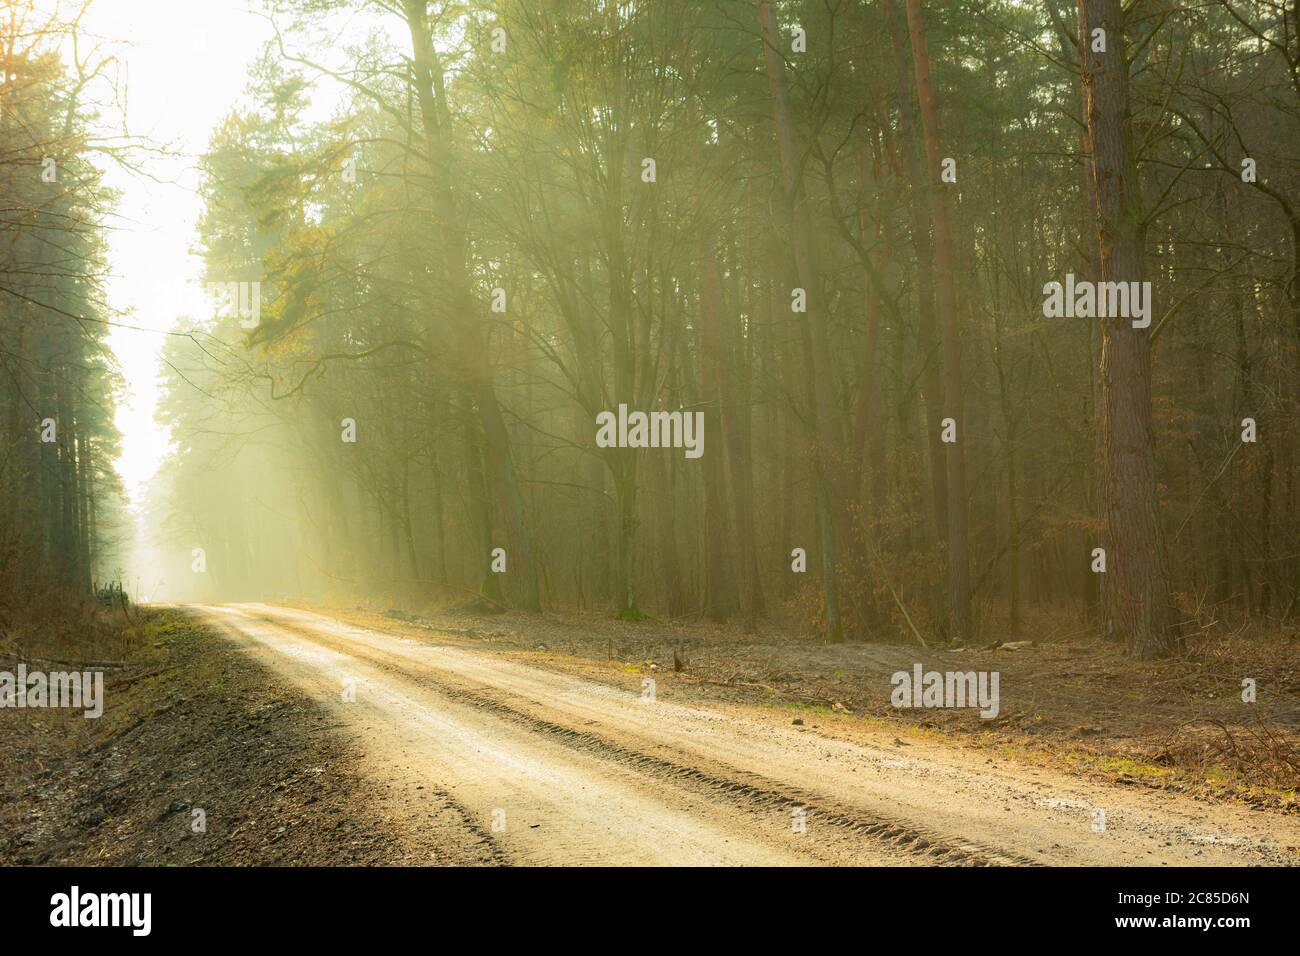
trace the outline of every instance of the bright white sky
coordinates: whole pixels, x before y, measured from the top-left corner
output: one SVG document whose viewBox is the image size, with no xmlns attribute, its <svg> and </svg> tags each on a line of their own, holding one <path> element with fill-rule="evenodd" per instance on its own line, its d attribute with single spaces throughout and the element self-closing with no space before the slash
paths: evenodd
<svg viewBox="0 0 1300 956">
<path fill-rule="evenodd" d="M 109 305 L 122 314 L 120 322 L 143 329 L 112 328 L 108 339 L 126 381 L 126 392 L 119 397 L 115 420 L 122 435 L 122 455 L 116 463 L 139 528 L 135 554 L 123 555 L 127 583 L 139 577 L 146 599 L 153 588 L 153 545 L 142 511 L 150 483 L 171 445 L 169 430 L 155 419 L 159 397 L 160 356 L 167 332 L 212 316 L 214 304 L 202 291 L 202 262 L 195 252 L 200 204 L 198 163 L 214 130 L 232 110 L 246 106 L 247 69 L 274 34 L 258 0 L 93 0 L 81 24 L 81 56 L 97 42 L 103 45 L 97 56 L 115 54 L 119 62 L 118 82 L 126 84 L 126 131 L 168 149 L 174 156 L 137 155 L 131 159 L 149 175 L 137 175 L 104 158 L 100 162 L 107 184 L 121 193 L 108 239 L 110 277 L 105 285 Z M 305 119 L 325 120 L 341 102 L 342 87 L 327 80 L 316 87 Z M 111 77 L 87 95 L 102 107 L 101 134 L 122 135 L 123 113 L 109 102 Z M 331 39 L 356 38 L 368 17 L 345 10 L 328 22 Z M 69 16 L 83 0 L 42 0 L 41 7 Z M 342 51 L 328 40 L 311 49 L 314 55 L 338 56 Z M 65 44 L 64 61 L 71 63 L 71 43 Z"/>
<path fill-rule="evenodd" d="M 247 81 L 245 69 L 272 34 L 268 22 L 248 12 L 247 0 L 95 0 L 83 22 L 84 35 L 110 41 L 122 64 L 128 85 L 127 120 L 129 132 L 180 152 L 178 158 L 149 157 L 145 166 L 156 180 L 130 173 L 111 163 L 104 164 L 107 184 L 121 191 L 116 228 L 109 237 L 111 277 L 106 287 L 110 305 L 135 313 L 122 321 L 154 331 L 113 328 L 109 339 L 129 388 L 118 404 L 116 420 L 123 437 L 123 454 L 117 465 L 134 506 L 139 507 L 147 484 L 167 450 L 168 434 L 154 419 L 158 398 L 159 355 L 165 338 L 162 332 L 176 327 L 178 314 L 207 315 L 212 309 L 200 291 L 201 262 L 192 254 L 201 207 L 196 160 L 205 150 L 212 131 L 239 101 Z M 121 116 L 104 115 L 105 126 L 121 127 Z"/>
</svg>

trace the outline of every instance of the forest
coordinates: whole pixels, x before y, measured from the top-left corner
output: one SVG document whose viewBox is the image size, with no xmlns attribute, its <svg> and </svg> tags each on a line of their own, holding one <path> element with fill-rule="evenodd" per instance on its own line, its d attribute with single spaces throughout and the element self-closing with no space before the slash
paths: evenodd
<svg viewBox="0 0 1300 956">
<path fill-rule="evenodd" d="M 712 622 L 745 632 L 791 626 L 834 640 L 961 645 L 1047 630 L 1109 638 L 1140 659 L 1173 656 L 1208 623 L 1292 627 L 1300 610 L 1300 430 L 1300 7 L 1270 0 L 1044 0 L 463 0 L 268 0 L 263 14 L 275 31 L 201 160 L 204 210 L 196 239 L 214 315 L 179 315 L 163 347 L 161 420 L 173 444 L 143 507 L 167 601 L 294 599 L 412 609 L 454 606 Z M 97 287 L 109 204 L 78 138 L 85 64 L 61 61 L 11 15 L 0 52 L 0 301 L 5 522 L 0 531 L 0 593 L 39 602 L 113 578 L 121 494 L 113 473 L 115 368 L 102 349 L 106 316 Z M 42 158 L 58 154 L 58 178 L 42 178 Z M 325 89 L 340 91 L 338 108 L 316 109 Z"/>
<path fill-rule="evenodd" d="M 114 315 L 104 296 L 105 248 L 114 204 L 95 159 L 120 155 L 122 143 L 94 138 L 87 125 L 94 108 L 83 94 L 100 72 L 104 62 L 81 47 L 65 62 L 57 49 L 68 24 L 32 16 L 28 4 L 0 4 L 0 370 L 0 614 L 0 630 L 6 634 L 87 604 L 97 581 L 107 580 L 121 559 L 130 532 L 122 486 L 114 464 L 121 450 L 114 415 L 121 374 L 106 341 Z"/>
</svg>

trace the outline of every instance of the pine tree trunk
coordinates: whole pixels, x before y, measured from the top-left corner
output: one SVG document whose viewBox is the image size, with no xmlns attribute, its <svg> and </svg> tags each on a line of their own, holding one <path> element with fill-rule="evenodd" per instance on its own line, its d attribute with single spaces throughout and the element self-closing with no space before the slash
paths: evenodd
<svg viewBox="0 0 1300 956">
<path fill-rule="evenodd" d="M 906 4 L 927 163 L 928 182 L 932 191 L 931 210 L 933 218 L 938 278 L 938 308 L 942 323 L 944 363 L 944 417 L 953 419 L 957 426 L 957 441 L 946 445 L 948 510 L 949 614 L 949 640 L 956 644 L 964 644 L 970 633 L 970 595 L 964 443 L 968 432 L 963 416 L 963 397 L 961 344 L 956 289 L 954 244 L 947 197 L 941 182 L 941 136 L 931 83 L 930 63 L 924 30 L 920 0 L 907 0 Z M 930 428 L 938 428 L 939 422 L 929 422 Z"/>
<path fill-rule="evenodd" d="M 1171 596 L 1156 492 L 1150 387 L 1150 329 L 1134 328 L 1128 317 L 1102 318 L 1101 386 L 1103 394 L 1102 427 L 1105 438 L 1104 498 L 1111 549 L 1106 563 L 1116 624 L 1134 656 L 1143 660 L 1167 655 L 1175 648 Z M 1144 280 L 1144 232 L 1139 184 L 1129 125 L 1128 63 L 1121 0 L 1080 0 L 1086 113 L 1091 149 L 1092 177 L 1098 221 L 1099 281 L 1140 282 Z M 1094 51 L 1093 29 L 1105 30 L 1105 52 Z"/>
<path fill-rule="evenodd" d="M 842 484 L 835 454 L 845 447 L 832 391 L 832 370 L 820 281 L 813 262 L 812 231 L 805 191 L 799 174 L 790 113 L 788 87 L 775 17 L 769 0 L 756 0 L 770 89 L 785 193 L 790 212 L 794 258 L 798 277 L 806 296 L 806 323 L 810 341 L 816 454 L 823 505 L 821 537 L 826 634 L 829 640 L 837 641 L 843 638 L 838 576 L 838 538 L 841 524 Z"/>
<path fill-rule="evenodd" d="M 887 0 L 899 97 L 898 103 L 902 165 L 908 180 L 909 227 L 917 264 L 918 337 L 922 367 L 922 385 L 926 427 L 923 432 L 930 467 L 932 539 L 936 544 L 947 540 L 948 533 L 948 492 L 944 447 L 937 424 L 942 417 L 943 395 L 939 341 L 935 317 L 935 283 L 928 194 L 917 136 L 913 104 L 914 75 L 907 68 L 908 57 L 897 0 Z"/>
<path fill-rule="evenodd" d="M 508 565 L 520 606 L 528 610 L 540 610 L 540 591 L 531 537 L 505 425 L 496 394 L 483 328 L 474 321 L 480 312 L 472 292 L 464 230 L 456 199 L 450 112 L 446 104 L 441 71 L 430 35 L 427 0 L 405 0 L 405 14 L 412 43 L 412 80 L 418 102 L 431 165 L 433 210 L 445 255 L 446 277 L 456 331 L 462 375 L 477 408 L 482 425 L 486 465 L 501 508 L 510 547 Z"/>
</svg>

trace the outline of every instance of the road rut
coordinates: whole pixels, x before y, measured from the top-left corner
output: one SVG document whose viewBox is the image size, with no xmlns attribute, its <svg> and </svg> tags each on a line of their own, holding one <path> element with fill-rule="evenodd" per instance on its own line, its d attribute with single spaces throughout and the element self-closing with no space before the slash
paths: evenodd
<svg viewBox="0 0 1300 956">
<path fill-rule="evenodd" d="M 1261 864 L 1293 862 L 1300 829 L 1292 822 L 1232 807 L 1213 807 L 1171 794 L 1126 792 L 1054 776 L 1029 780 L 1013 772 L 973 765 L 970 757 L 928 748 L 923 755 L 831 738 L 752 715 L 677 704 L 649 684 L 639 694 L 494 655 L 450 634 L 420 640 L 353 625 L 314 612 L 259 604 L 196 607 L 196 612 L 269 669 L 299 685 L 337 716 L 337 730 L 355 736 L 376 779 L 407 794 L 402 825 L 423 826 L 419 796 L 451 798 L 474 823 L 466 839 L 490 841 L 495 861 L 524 864 L 765 865 L 1060 865 Z"/>
</svg>

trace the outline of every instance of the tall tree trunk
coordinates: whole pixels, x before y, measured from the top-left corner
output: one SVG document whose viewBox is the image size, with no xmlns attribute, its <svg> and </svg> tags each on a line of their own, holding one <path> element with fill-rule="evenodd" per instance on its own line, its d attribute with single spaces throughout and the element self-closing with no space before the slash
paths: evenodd
<svg viewBox="0 0 1300 956">
<path fill-rule="evenodd" d="M 92 488 L 90 478 L 91 459 L 90 448 L 90 436 L 80 429 L 77 442 L 77 508 L 78 530 L 78 587 L 85 593 L 91 593 L 92 563 L 92 537 L 90 515 Z"/>
<path fill-rule="evenodd" d="M 723 464 L 726 442 L 716 441 L 711 452 L 707 447 L 702 462 L 705 509 L 705 576 L 703 609 L 708 619 L 717 622 L 726 620 L 733 609 L 732 577 L 726 563 L 726 517 Z M 704 436 L 722 436 L 720 391 L 721 387 L 721 282 L 715 250 L 707 238 L 701 241 L 699 381 L 701 404 L 704 410 Z"/>
<path fill-rule="evenodd" d="M 463 415 L 463 431 L 468 491 L 467 495 L 470 513 L 471 537 L 476 544 L 470 566 L 478 571 L 480 592 L 493 602 L 500 602 L 502 595 L 498 575 L 491 570 L 492 533 L 487 484 L 483 468 L 483 458 L 479 433 L 472 409 L 466 408 Z"/>
<path fill-rule="evenodd" d="M 948 533 L 948 493 L 944 446 L 936 423 L 942 418 L 943 396 L 939 342 L 935 316 L 935 287 L 928 190 L 917 135 L 913 103 L 914 75 L 906 68 L 909 57 L 897 0 L 885 0 L 891 29 L 898 98 L 901 163 L 908 182 L 909 228 L 917 263 L 918 336 L 922 366 L 922 387 L 926 426 L 923 433 L 930 466 L 932 538 L 937 544 L 947 540 Z"/>
<path fill-rule="evenodd" d="M 1090 324 L 1089 347 L 1093 450 L 1091 482 L 1088 488 L 1091 510 L 1097 529 L 1085 539 L 1084 555 L 1090 555 L 1092 547 L 1101 547 L 1109 554 L 1110 547 L 1106 524 L 1105 488 L 1103 479 L 1105 454 L 1103 433 L 1100 424 L 1104 400 L 1100 376 L 1102 331 L 1099 322 Z M 1078 85 L 1078 118 L 1080 210 L 1079 246 L 1080 260 L 1078 271 L 1081 278 L 1096 282 L 1098 264 L 1095 189 L 1092 177 L 1091 147 L 1087 121 L 1086 92 L 1081 79 Z M 1065 14 L 1069 7 L 1058 5 L 1058 0 L 1050 0 L 1046 5 L 1057 31 L 1058 46 L 1062 60 L 1083 65 L 1086 55 L 1082 39 L 1087 35 L 1082 18 L 1082 10 L 1076 6 L 1075 14 L 1076 34 L 1071 36 Z M 1110 606 L 1111 589 L 1107 586 L 1107 574 L 1090 572 L 1091 560 L 1080 557 L 1087 575 L 1086 594 L 1096 620 L 1098 631 L 1108 641 L 1117 637 Z"/>
<path fill-rule="evenodd" d="M 842 486 L 835 454 L 843 449 L 842 432 L 832 394 L 832 367 L 820 281 L 813 262 L 811 221 L 795 148 L 788 91 L 776 20 L 769 0 L 756 0 L 771 96 L 786 200 L 789 208 L 794 257 L 798 277 L 806 296 L 806 321 L 810 342 L 816 459 L 823 500 L 822 557 L 826 633 L 829 640 L 838 641 L 844 636 L 838 581 L 838 536 L 841 524 Z"/>
<path fill-rule="evenodd" d="M 509 565 L 520 605 L 527 610 L 540 610 L 540 588 L 526 512 L 510 448 L 509 438 L 496 393 L 482 325 L 475 321 L 481 311 L 474 299 L 469 271 L 467 241 L 456 200 L 451 121 L 441 67 L 432 42 L 427 0 L 405 0 L 404 10 L 412 45 L 412 79 L 418 103 L 431 165 L 433 210 L 444 251 L 446 274 L 463 378 L 478 410 L 483 430 L 486 463 L 498 498 L 509 541 Z"/>
<path fill-rule="evenodd" d="M 748 369 L 752 366 L 737 306 L 727 314 L 719 313 L 716 317 L 722 328 L 718 330 L 716 344 L 720 351 L 718 365 L 722 431 L 726 446 L 728 469 L 731 480 L 730 496 L 736 523 L 736 581 L 745 633 L 755 633 L 762 602 L 757 560 L 753 502 L 753 481 L 750 448 L 751 419 Z M 747 314 L 754 314 L 752 301 Z"/>
<path fill-rule="evenodd" d="M 942 322 L 944 362 L 944 411 L 957 423 L 957 441 L 946 445 L 947 467 L 949 595 L 949 640 L 958 644 L 965 643 L 970 631 L 970 596 L 964 443 L 968 433 L 963 417 L 963 396 L 961 346 L 956 287 L 954 245 L 946 193 L 941 182 L 941 134 L 932 90 L 930 64 L 924 29 L 920 0 L 907 0 L 906 4 L 927 164 L 938 271 L 938 306 Z M 939 428 L 939 422 L 930 422 L 930 428 Z"/>
<path fill-rule="evenodd" d="M 1105 440 L 1104 486 L 1111 551 L 1107 564 L 1116 623 L 1134 656 L 1143 660 L 1168 655 L 1175 647 L 1171 598 L 1156 490 L 1150 390 L 1151 364 L 1149 330 L 1134 328 L 1128 317 L 1102 318 L 1101 380 L 1103 395 L 1102 424 Z M 1131 139 L 1128 86 L 1129 70 L 1121 0 L 1079 0 L 1086 109 L 1098 226 L 1099 280 L 1109 282 L 1141 282 L 1144 278 L 1144 233 L 1139 180 Z M 1094 52 L 1092 30 L 1105 30 L 1105 52 Z"/>
</svg>

